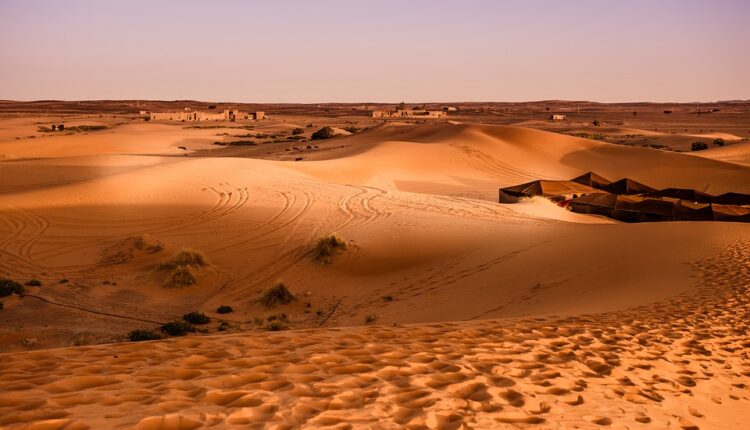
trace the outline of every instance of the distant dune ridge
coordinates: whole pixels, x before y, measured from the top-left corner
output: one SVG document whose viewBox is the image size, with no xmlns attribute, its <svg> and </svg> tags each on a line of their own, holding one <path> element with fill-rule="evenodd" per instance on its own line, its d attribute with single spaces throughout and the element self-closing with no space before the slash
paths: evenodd
<svg viewBox="0 0 750 430">
<path fill-rule="evenodd" d="M 247 150 L 257 158 L 232 156 L 213 145 L 218 133 L 249 133 L 246 129 L 194 129 L 175 124 L 100 119 L 111 127 L 87 134 L 22 136 L 33 133 L 37 119 L 0 119 L 0 276 L 23 281 L 38 279 L 42 285 L 26 287 L 27 297 L 2 297 L 0 341 L 4 366 L 0 367 L 0 427 L 189 429 L 205 427 L 464 428 L 591 427 L 735 429 L 748 419 L 750 372 L 747 361 L 750 270 L 750 229 L 743 224 L 702 222 L 625 225 L 606 218 L 573 213 L 539 198 L 508 206 L 496 203 L 497 189 L 537 179 L 569 179 L 591 170 L 609 178 L 629 177 L 653 186 L 692 188 L 712 194 L 750 191 L 750 167 L 743 158 L 744 142 L 691 154 L 632 147 L 522 127 L 444 122 L 429 124 L 377 124 L 366 131 L 318 142 L 261 143 Z M 151 329 L 193 311 L 205 312 L 212 321 L 187 338 L 133 344 L 74 346 L 125 340 L 130 329 Z M 193 249 L 205 264 L 188 267 L 195 284 L 166 287 L 177 254 Z M 288 133 L 299 123 L 308 135 L 324 122 L 314 118 L 269 119 L 251 132 Z M 322 263 L 314 258 L 316 243 L 334 233 L 343 244 Z M 263 304 L 263 293 L 281 281 L 296 299 Z M 268 333 L 269 322 L 284 313 L 290 332 Z M 218 315 L 216 309 L 231 304 L 232 312 Z"/>
</svg>

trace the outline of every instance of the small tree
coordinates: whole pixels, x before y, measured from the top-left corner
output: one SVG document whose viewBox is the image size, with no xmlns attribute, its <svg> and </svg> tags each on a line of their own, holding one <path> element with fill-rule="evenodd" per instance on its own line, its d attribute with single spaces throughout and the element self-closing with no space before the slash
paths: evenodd
<svg viewBox="0 0 750 430">
<path fill-rule="evenodd" d="M 399 103 L 397 109 L 401 110 L 405 110 L 406 108 L 405 101 L 404 103 L 403 101 Z"/>
<path fill-rule="evenodd" d="M 695 151 L 704 150 L 708 148 L 708 146 L 706 143 L 700 142 L 693 142 L 691 146 L 691 151 Z"/>
</svg>

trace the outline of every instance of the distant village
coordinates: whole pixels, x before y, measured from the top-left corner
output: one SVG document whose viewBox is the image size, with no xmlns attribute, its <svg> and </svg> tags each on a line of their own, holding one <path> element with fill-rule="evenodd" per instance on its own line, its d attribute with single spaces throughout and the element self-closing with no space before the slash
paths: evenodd
<svg viewBox="0 0 750 430">
<path fill-rule="evenodd" d="M 249 112 L 245 112 L 229 108 L 219 112 L 195 111 L 186 107 L 183 111 L 165 112 L 160 112 L 140 111 L 140 115 L 146 120 L 160 120 L 189 122 L 214 121 L 228 121 L 232 122 L 236 120 L 262 120 L 266 117 L 263 111 Z"/>
</svg>

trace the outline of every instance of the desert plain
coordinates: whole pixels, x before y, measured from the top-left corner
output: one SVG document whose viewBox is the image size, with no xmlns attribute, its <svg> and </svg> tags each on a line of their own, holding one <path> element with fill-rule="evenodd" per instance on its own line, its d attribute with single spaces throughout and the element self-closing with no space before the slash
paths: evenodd
<svg viewBox="0 0 750 430">
<path fill-rule="evenodd" d="M 0 102 L 0 277 L 23 285 L 23 292 L 0 298 L 0 428 L 59 429 L 340 428 L 471 429 L 486 428 L 741 429 L 750 421 L 750 223 L 708 221 L 625 223 L 601 216 L 573 213 L 543 197 L 512 204 L 498 204 L 498 189 L 539 179 L 566 180 L 590 171 L 613 180 L 628 177 L 657 188 L 689 188 L 712 194 L 750 193 L 750 101 L 703 104 L 610 104 L 567 102 L 456 104 L 444 119 L 430 120 L 371 118 L 372 105 L 231 105 L 239 109 L 265 111 L 268 119 L 209 122 L 145 121 L 139 110 L 209 110 L 208 102 L 9 102 Z M 179 337 L 162 328 L 192 312 L 208 316 Z M 335 249 L 320 257 L 319 240 L 336 237 Z M 313 132 L 332 126 L 334 137 L 313 141 Z M 148 333 L 163 339 L 132 342 L 133 332 Z M 50 124 L 65 123 L 65 131 L 49 131 Z M 705 143 L 708 150 L 690 151 L 695 142 Z M 567 115 L 563 122 L 548 119 L 554 113 Z"/>
</svg>

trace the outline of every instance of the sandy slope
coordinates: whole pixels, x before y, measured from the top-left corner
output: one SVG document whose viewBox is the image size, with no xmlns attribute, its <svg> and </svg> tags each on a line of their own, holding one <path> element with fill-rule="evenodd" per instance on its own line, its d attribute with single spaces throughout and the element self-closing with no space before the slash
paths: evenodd
<svg viewBox="0 0 750 430">
<path fill-rule="evenodd" d="M 299 163 L 251 159 L 175 157 L 182 145 L 206 146 L 214 132 L 155 124 L 122 125 L 106 133 L 0 141 L 0 153 L 14 153 L 13 160 L 0 163 L 4 180 L 0 192 L 0 276 L 42 280 L 42 287 L 28 287 L 29 295 L 4 299 L 0 340 L 5 351 L 23 350 L 23 339 L 35 338 L 41 348 L 123 340 L 130 329 L 154 327 L 195 309 L 216 317 L 216 306 L 229 303 L 236 311 L 223 317 L 241 335 L 10 354 L 0 380 L 0 426 L 57 418 L 45 428 L 74 428 L 77 419 L 99 429 L 106 418 L 127 428 L 141 422 L 142 428 L 196 428 L 197 424 L 243 425 L 249 423 L 366 424 L 374 419 L 388 428 L 403 425 L 455 428 L 463 421 L 481 429 L 503 424 L 604 423 L 665 427 L 690 420 L 705 428 L 731 428 L 747 400 L 746 375 L 747 336 L 732 330 L 747 328 L 734 320 L 747 306 L 747 225 L 727 223 L 671 223 L 628 225 L 568 212 L 542 200 L 507 206 L 495 203 L 497 188 L 538 178 L 567 179 L 591 169 L 614 180 L 625 175 L 657 187 L 693 187 L 712 192 L 750 192 L 749 167 L 678 153 L 625 147 L 524 128 L 451 124 L 386 127 L 328 142 L 334 150 L 313 153 Z M 203 251 L 211 265 L 196 271 L 199 285 L 181 289 L 163 287 L 167 274 L 156 267 L 183 246 Z M 316 239 L 333 231 L 343 236 L 350 246 L 329 265 L 314 264 L 309 254 Z M 269 309 L 257 303 L 261 293 L 280 277 L 298 297 L 296 303 Z M 292 332 L 267 335 L 252 320 L 281 312 L 290 314 Z M 163 250 L 149 254 L 131 246 L 136 238 L 161 242 Z M 372 316 L 381 327 L 335 330 L 310 328 L 361 325 Z M 705 327 L 705 312 L 723 323 Z M 651 417 L 652 424 L 636 421 L 641 414 Z M 579 393 L 585 400 L 585 410 L 577 406 Z M 216 332 L 217 319 L 206 330 Z"/>
<path fill-rule="evenodd" d="M 192 338 L 136 344 L 96 346 L 2 355 L 4 365 L 0 372 L 0 426 L 33 423 L 29 428 L 60 429 L 111 428 L 166 429 L 223 428 L 465 428 L 622 428 L 739 429 L 748 418 L 750 367 L 747 360 L 750 271 L 750 245 L 739 241 L 710 258 L 692 263 L 698 282 L 682 294 L 655 304 L 612 313 L 590 314 L 561 319 L 544 318 L 347 329 L 293 331 L 281 334 L 237 335 Z"/>
<path fill-rule="evenodd" d="M 746 165 L 750 165 L 750 142 L 743 142 L 732 146 L 712 148 L 701 151 L 696 151 L 694 155 L 716 160 Z"/>
</svg>

